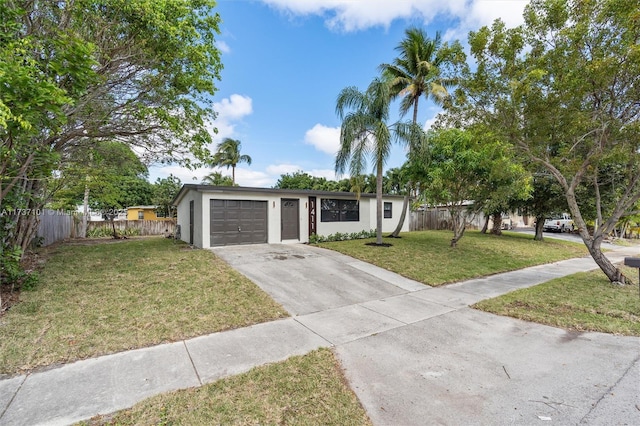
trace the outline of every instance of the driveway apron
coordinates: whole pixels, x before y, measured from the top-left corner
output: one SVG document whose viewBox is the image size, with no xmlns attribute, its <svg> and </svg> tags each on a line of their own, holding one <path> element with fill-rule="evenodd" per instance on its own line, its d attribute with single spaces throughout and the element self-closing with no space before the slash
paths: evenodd
<svg viewBox="0 0 640 426">
<path fill-rule="evenodd" d="M 293 316 L 297 316 L 402 294 L 410 290 L 425 289 L 424 285 L 402 277 L 344 255 L 320 248 L 300 244 L 278 245 L 259 244 L 259 245 L 227 246 L 212 249 L 214 253 L 250 279 L 276 300 Z M 394 279 L 385 279 L 385 274 L 393 276 Z"/>
</svg>

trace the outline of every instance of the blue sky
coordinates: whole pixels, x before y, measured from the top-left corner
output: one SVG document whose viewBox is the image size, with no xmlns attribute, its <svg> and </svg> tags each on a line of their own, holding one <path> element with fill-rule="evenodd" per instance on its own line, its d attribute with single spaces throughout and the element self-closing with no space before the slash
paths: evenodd
<svg viewBox="0 0 640 426">
<path fill-rule="evenodd" d="M 395 49 L 409 26 L 423 27 L 431 38 L 439 30 L 448 41 L 457 39 L 466 44 L 467 33 L 500 17 L 511 27 L 522 22 L 522 11 L 528 0 L 219 0 L 215 10 L 222 17 L 221 34 L 216 38 L 224 67 L 214 100 L 218 118 L 210 126 L 218 129 L 212 148 L 226 136 L 242 141 L 242 153 L 252 157 L 252 165 L 240 164 L 236 167 L 236 182 L 243 186 L 272 187 L 282 174 L 300 171 L 330 179 L 338 179 L 334 172 L 335 153 L 338 147 L 340 121 L 335 113 L 335 101 L 342 88 L 355 86 L 362 90 L 379 74 L 378 65 L 391 62 L 396 55 Z M 199 183 L 212 169 L 189 170 L 176 165 L 150 168 L 150 181 L 173 174 L 184 183 Z M 419 120 L 428 127 L 439 108 L 421 99 Z M 385 169 L 401 166 L 405 158 L 404 149 L 398 146 L 393 150 Z M 230 177 L 231 169 L 214 169 Z"/>
</svg>

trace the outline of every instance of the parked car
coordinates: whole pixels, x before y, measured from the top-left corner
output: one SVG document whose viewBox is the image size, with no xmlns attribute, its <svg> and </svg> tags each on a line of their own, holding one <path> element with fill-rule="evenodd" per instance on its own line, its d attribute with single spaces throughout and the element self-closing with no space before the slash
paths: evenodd
<svg viewBox="0 0 640 426">
<path fill-rule="evenodd" d="M 555 214 L 545 220 L 543 227 L 543 231 L 548 232 L 548 231 L 559 232 L 573 232 L 575 227 L 573 221 L 568 213 L 562 213 L 558 214 Z"/>
<path fill-rule="evenodd" d="M 512 219 L 507 215 L 503 215 L 502 218 L 501 228 L 504 230 L 511 230 L 515 227 L 514 226 Z"/>
</svg>

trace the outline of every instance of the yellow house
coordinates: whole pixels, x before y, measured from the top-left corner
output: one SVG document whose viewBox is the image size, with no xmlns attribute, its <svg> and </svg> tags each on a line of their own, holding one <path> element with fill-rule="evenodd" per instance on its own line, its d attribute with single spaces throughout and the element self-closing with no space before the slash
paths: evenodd
<svg viewBox="0 0 640 426">
<path fill-rule="evenodd" d="M 127 220 L 155 220 L 159 221 L 168 220 L 172 219 L 168 217 L 158 217 L 156 212 L 157 206 L 150 205 L 152 206 L 135 206 L 127 208 Z"/>
</svg>

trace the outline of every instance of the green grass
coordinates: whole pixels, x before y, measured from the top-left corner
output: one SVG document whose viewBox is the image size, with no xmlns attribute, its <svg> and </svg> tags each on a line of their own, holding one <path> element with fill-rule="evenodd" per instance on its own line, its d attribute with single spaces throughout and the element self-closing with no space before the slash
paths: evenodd
<svg viewBox="0 0 640 426">
<path fill-rule="evenodd" d="M 257 367 L 246 373 L 217 381 L 201 387 L 178 391 L 156 396 L 141 402 L 131 408 L 107 417 L 93 419 L 87 424 L 98 425 L 165 425 L 170 424 L 193 425 L 284 425 L 371 425 L 369 419 L 353 393 L 346 384 L 340 368 L 331 351 L 327 349 L 320 349 L 303 356 L 297 356 L 280 363 Z"/>
<path fill-rule="evenodd" d="M 500 297 L 479 302 L 474 307 L 481 310 L 543 324 L 581 331 L 594 331 L 624 335 L 640 336 L 640 298 L 637 285 L 620 286 L 611 284 L 600 270 L 580 273 L 557 279 L 526 289 L 518 290 Z M 637 278 L 637 270 L 624 267 L 625 275 Z"/>
<path fill-rule="evenodd" d="M 63 244 L 49 250 L 39 283 L 34 290 L 21 292 L 21 302 L 13 306 L 0 320 L 0 374 L 13 374 L 44 366 L 179 340 L 223 330 L 237 328 L 286 316 L 286 311 L 255 285 L 209 251 L 192 249 L 185 245 L 166 238 L 142 238 L 115 242 L 108 240 L 98 243 Z"/>
<path fill-rule="evenodd" d="M 522 268 L 571 258 L 584 256 L 588 254 L 584 244 L 548 239 L 541 242 L 533 240 L 533 236 L 505 231 L 502 236 L 482 234 L 478 231 L 467 231 L 456 248 L 449 247 L 452 231 L 422 231 L 401 234 L 401 239 L 384 238 L 384 243 L 391 243 L 392 247 L 377 247 L 364 244 L 375 239 L 344 241 L 318 244 L 319 246 L 331 249 L 379 266 L 425 284 L 435 286 Z"/>
</svg>

